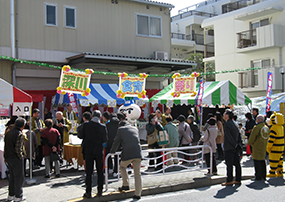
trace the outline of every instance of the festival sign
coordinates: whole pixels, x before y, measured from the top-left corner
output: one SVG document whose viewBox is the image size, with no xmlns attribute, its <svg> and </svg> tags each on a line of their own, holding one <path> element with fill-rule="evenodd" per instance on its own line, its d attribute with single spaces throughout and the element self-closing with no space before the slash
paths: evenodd
<svg viewBox="0 0 285 202">
<path fill-rule="evenodd" d="M 86 69 L 85 72 L 73 71 L 71 70 L 70 66 L 66 65 L 62 68 L 60 80 L 59 87 L 57 87 L 57 93 L 59 94 L 74 93 L 80 94 L 83 96 L 87 96 L 90 94 L 91 90 L 89 87 L 91 75 L 94 71 L 91 69 Z"/>
<path fill-rule="evenodd" d="M 148 76 L 148 75 L 144 73 L 140 73 L 139 76 L 140 77 L 129 77 L 127 73 L 120 73 L 118 74 L 119 78 L 119 88 L 117 92 L 117 97 L 120 98 L 124 98 L 125 96 L 129 97 L 133 97 L 136 96 L 139 98 L 146 98 L 146 94 L 145 87 L 146 79 Z"/>
<path fill-rule="evenodd" d="M 170 94 L 174 97 L 179 97 L 181 93 L 182 94 L 191 94 L 192 98 L 193 97 L 197 95 L 196 88 L 196 77 L 200 76 L 198 75 L 200 74 L 195 72 L 191 74 L 191 77 L 180 77 L 180 73 L 176 73 L 171 77 L 174 79 L 173 84 L 174 87 L 173 88 L 174 91 Z"/>
</svg>

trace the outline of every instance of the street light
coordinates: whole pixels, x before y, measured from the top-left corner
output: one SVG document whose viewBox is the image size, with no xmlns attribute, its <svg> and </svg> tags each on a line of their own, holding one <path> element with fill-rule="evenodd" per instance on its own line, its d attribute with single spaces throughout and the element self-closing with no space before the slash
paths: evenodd
<svg viewBox="0 0 285 202">
<path fill-rule="evenodd" d="M 283 68 L 280 68 L 279 72 L 281 73 L 282 77 L 282 92 L 284 92 L 284 78 L 285 68 L 281 67 Z"/>
</svg>

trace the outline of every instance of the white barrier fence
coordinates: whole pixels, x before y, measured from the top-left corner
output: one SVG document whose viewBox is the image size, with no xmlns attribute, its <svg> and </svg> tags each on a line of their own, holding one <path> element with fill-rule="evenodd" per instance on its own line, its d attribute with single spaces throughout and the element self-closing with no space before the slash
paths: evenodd
<svg viewBox="0 0 285 202">
<path fill-rule="evenodd" d="M 146 169 L 141 169 L 142 177 L 154 176 L 185 172 L 209 169 L 210 175 L 212 175 L 212 171 L 213 163 L 212 161 L 213 157 L 212 148 L 208 145 L 197 145 L 199 146 L 194 146 L 180 147 L 170 148 L 152 149 L 142 150 L 142 157 L 141 168 L 148 168 Z M 121 152 L 117 152 L 114 154 L 108 154 L 105 159 L 105 187 L 107 191 L 109 182 L 119 181 L 121 177 L 119 167 L 120 156 Z M 117 168 L 118 174 L 117 178 L 113 179 L 109 179 L 108 172 L 108 158 L 114 158 L 115 154 L 117 157 Z M 210 153 L 210 167 L 204 166 L 204 149 L 209 147 Z M 183 170 L 167 172 L 167 169 L 175 167 L 183 168 Z M 174 154 L 177 153 L 177 157 L 166 158 L 167 155 Z M 148 154 L 157 154 L 160 153 L 161 155 L 154 157 L 150 158 Z M 178 157 L 182 155 L 191 157 L 191 160 Z M 154 162 L 154 166 L 149 164 L 150 161 L 154 161 Z M 162 158 L 161 162 L 158 161 Z M 171 162 L 175 162 L 176 159 L 176 164 Z M 155 164 L 156 160 L 158 164 Z"/>
</svg>

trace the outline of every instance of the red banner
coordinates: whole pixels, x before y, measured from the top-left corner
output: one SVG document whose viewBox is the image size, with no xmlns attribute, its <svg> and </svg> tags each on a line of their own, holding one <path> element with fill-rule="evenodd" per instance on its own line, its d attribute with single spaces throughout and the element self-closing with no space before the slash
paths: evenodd
<svg viewBox="0 0 285 202">
<path fill-rule="evenodd" d="M 73 110 L 77 115 L 78 117 L 78 110 L 76 101 L 74 95 L 72 93 L 68 93 L 68 97 L 71 105 L 72 105 Z"/>
</svg>

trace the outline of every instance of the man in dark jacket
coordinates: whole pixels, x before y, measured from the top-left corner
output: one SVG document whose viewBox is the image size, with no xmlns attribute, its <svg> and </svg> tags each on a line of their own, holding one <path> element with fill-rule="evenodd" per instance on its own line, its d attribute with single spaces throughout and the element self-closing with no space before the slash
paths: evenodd
<svg viewBox="0 0 285 202">
<path fill-rule="evenodd" d="M 82 135 L 82 131 L 84 124 L 89 122 L 91 119 L 91 113 L 89 112 L 84 112 L 82 116 L 82 122 L 83 120 L 82 124 L 80 124 L 77 128 L 77 134 L 78 138 L 83 139 Z M 82 149 L 83 159 L 83 164 L 86 172 L 85 154 L 84 151 L 84 141 L 82 141 L 81 145 Z"/>
<path fill-rule="evenodd" d="M 25 197 L 23 196 L 23 192 L 22 188 L 24 180 L 24 174 L 23 155 L 23 151 L 24 137 L 22 131 L 24 128 L 26 123 L 25 119 L 21 118 L 17 118 L 15 122 L 15 127 L 6 134 L 5 137 L 4 157 L 8 165 L 10 173 L 9 184 L 9 193 L 7 201 L 21 201 L 25 200 Z"/>
<path fill-rule="evenodd" d="M 99 110 L 95 110 L 92 115 L 93 117 L 90 122 L 86 123 L 84 123 L 82 131 L 82 136 L 84 143 L 84 148 L 86 167 L 86 193 L 82 196 L 87 198 L 91 198 L 92 184 L 92 178 L 94 163 L 94 159 L 96 162 L 96 167 L 98 179 L 97 184 L 98 184 L 97 189 L 97 196 L 102 196 L 103 184 L 103 158 L 102 151 L 103 147 L 102 144 L 107 141 L 107 132 L 106 127 L 105 125 L 100 123 L 101 113 Z"/>
<path fill-rule="evenodd" d="M 120 145 L 122 145 L 122 150 L 120 167 L 123 183 L 122 187 L 119 187 L 119 191 L 128 190 L 129 190 L 129 182 L 128 175 L 126 170 L 127 166 L 131 163 L 133 164 L 135 183 L 135 195 L 132 197 L 135 199 L 140 199 L 141 197 L 142 186 L 140 168 L 141 160 L 141 158 L 142 160 L 140 143 L 138 129 L 132 126 L 131 125 L 128 121 L 124 120 L 120 121 L 118 130 L 112 147 L 110 153 L 115 153 Z"/>
<path fill-rule="evenodd" d="M 231 110 L 227 109 L 224 114 L 223 117 L 225 121 L 224 128 L 224 145 L 225 159 L 227 167 L 227 181 L 221 184 L 224 186 L 235 184 L 241 184 L 241 174 L 240 157 L 239 152 L 237 147 L 241 140 L 239 130 L 237 125 L 233 122 L 232 117 L 233 119 L 233 114 Z M 236 170 L 236 177 L 234 182 L 233 180 L 233 165 L 235 166 Z"/>
<path fill-rule="evenodd" d="M 106 155 L 111 152 L 110 151 L 117 133 L 119 123 L 119 119 L 118 119 L 116 114 L 114 113 L 113 113 L 109 116 L 112 118 L 108 121 L 107 121 L 106 125 L 108 133 L 108 138 L 106 151 Z M 109 172 L 113 173 L 113 177 L 117 177 L 118 169 L 118 164 L 117 155 L 115 155 L 114 163 L 114 167 L 113 165 L 112 158 L 109 158 L 108 160 L 108 164 Z"/>
<path fill-rule="evenodd" d="M 195 121 L 195 117 L 193 115 L 189 115 L 187 118 L 187 121 L 193 133 L 193 138 L 192 143 L 191 141 L 192 146 L 197 146 L 198 143 L 201 137 L 201 133 L 197 124 Z M 200 150 L 196 149 L 197 150 L 192 149 L 191 152 L 194 153 L 198 152 Z M 197 159 L 200 157 L 197 155 L 192 157 L 194 158 L 192 159 Z"/>
</svg>

